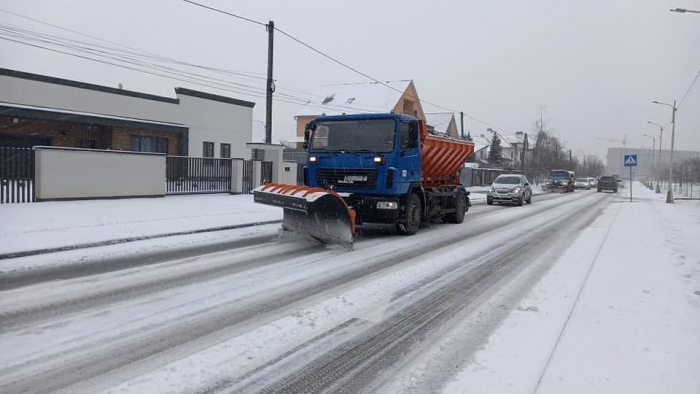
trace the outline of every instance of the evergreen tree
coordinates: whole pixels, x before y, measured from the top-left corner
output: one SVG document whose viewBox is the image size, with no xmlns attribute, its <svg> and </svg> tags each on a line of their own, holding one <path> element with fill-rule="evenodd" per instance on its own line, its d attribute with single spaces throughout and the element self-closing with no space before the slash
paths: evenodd
<svg viewBox="0 0 700 394">
<path fill-rule="evenodd" d="M 502 157 L 502 150 L 501 141 L 497 133 L 493 132 L 493 137 L 491 141 L 489 153 L 488 158 L 489 164 L 500 164 Z"/>
</svg>

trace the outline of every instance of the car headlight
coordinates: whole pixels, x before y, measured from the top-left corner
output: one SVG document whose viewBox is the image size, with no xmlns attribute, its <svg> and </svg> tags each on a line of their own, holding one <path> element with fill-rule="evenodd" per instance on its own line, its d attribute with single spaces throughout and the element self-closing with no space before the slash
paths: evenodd
<svg viewBox="0 0 700 394">
<path fill-rule="evenodd" d="M 495 188 L 492 186 L 490 186 L 488 190 L 490 192 L 495 192 Z"/>
<path fill-rule="evenodd" d="M 519 186 L 517 186 L 511 190 L 511 193 L 519 193 L 521 191 L 521 187 Z"/>
</svg>

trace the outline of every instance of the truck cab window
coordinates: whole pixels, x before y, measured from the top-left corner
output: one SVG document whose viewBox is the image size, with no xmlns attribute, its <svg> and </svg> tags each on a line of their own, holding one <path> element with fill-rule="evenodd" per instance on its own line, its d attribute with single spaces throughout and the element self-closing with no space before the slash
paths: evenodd
<svg viewBox="0 0 700 394">
<path fill-rule="evenodd" d="M 400 147 L 402 152 L 404 152 L 410 150 L 410 145 L 409 140 L 410 142 L 409 133 L 409 125 L 408 123 L 400 122 Z"/>
</svg>

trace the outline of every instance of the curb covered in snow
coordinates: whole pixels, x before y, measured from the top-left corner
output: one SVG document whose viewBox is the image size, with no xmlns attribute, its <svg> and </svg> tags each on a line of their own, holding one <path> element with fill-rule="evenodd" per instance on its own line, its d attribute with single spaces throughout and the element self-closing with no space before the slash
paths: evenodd
<svg viewBox="0 0 700 394">
<path fill-rule="evenodd" d="M 263 225 L 281 223 L 281 220 L 273 220 L 271 221 L 265 221 L 210 228 L 183 231 L 168 233 L 140 236 L 108 240 L 104 241 L 50 248 L 26 251 L 23 251 L 0 254 L 0 260 L 52 253 L 103 246 L 113 245 L 132 242 L 183 235 L 187 235 L 238 229 Z"/>
</svg>

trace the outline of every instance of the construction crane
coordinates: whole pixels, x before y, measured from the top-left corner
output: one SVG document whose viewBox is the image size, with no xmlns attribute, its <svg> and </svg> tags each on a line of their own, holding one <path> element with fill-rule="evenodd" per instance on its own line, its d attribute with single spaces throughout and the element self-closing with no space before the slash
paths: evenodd
<svg viewBox="0 0 700 394">
<path fill-rule="evenodd" d="M 628 140 L 627 141 L 627 136 L 626 134 L 623 140 L 610 139 L 604 138 L 597 138 L 597 140 L 602 140 L 607 141 L 612 144 L 613 142 L 621 143 L 624 148 L 626 148 Z"/>
</svg>

